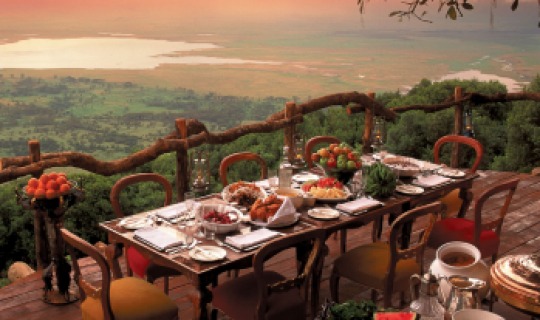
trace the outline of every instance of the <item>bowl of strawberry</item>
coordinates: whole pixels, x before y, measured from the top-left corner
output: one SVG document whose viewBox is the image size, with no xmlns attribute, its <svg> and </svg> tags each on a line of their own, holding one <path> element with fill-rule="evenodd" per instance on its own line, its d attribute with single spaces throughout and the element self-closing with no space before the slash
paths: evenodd
<svg viewBox="0 0 540 320">
<path fill-rule="evenodd" d="M 204 228 L 217 234 L 224 234 L 236 231 L 238 229 L 242 215 L 242 213 L 237 209 L 231 206 L 224 205 L 204 204 L 201 209 L 202 221 L 202 225 Z"/>
</svg>

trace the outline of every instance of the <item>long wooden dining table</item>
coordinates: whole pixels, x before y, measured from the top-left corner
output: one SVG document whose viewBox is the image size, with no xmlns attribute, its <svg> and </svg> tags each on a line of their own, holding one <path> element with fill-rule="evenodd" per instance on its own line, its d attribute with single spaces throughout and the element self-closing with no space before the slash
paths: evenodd
<svg viewBox="0 0 540 320">
<path fill-rule="evenodd" d="M 123 246 L 132 246 L 157 264 L 176 269 L 189 279 L 198 291 L 198 302 L 196 308 L 195 317 L 201 319 L 208 319 L 207 305 L 212 301 L 210 286 L 217 284 L 218 275 L 226 271 L 250 267 L 256 250 L 248 251 L 242 251 L 234 250 L 228 247 L 223 247 L 226 251 L 226 256 L 223 260 L 212 262 L 200 262 L 192 259 L 188 254 L 187 250 L 172 254 L 161 252 L 133 238 L 133 230 L 129 230 L 119 225 L 121 218 L 100 223 L 100 228 L 107 232 L 111 250 L 121 252 Z M 386 216 L 396 216 L 416 206 L 434 201 L 455 189 L 459 189 L 463 204 L 459 215 L 463 216 L 467 209 L 472 198 L 469 191 L 477 174 L 468 174 L 461 178 L 451 179 L 448 183 L 432 188 L 426 188 L 424 192 L 418 195 L 403 195 L 395 193 L 392 197 L 383 200 L 384 205 L 356 215 L 341 214 L 336 220 L 319 220 L 311 217 L 307 214 L 308 208 L 301 208 L 297 211 L 302 215 L 297 223 L 291 226 L 279 229 L 283 236 L 313 228 L 319 228 L 324 230 L 327 237 L 336 231 L 364 225 L 374 221 L 381 221 Z M 317 268 L 312 280 L 311 297 L 312 311 L 318 304 L 318 286 L 320 282 L 322 268 Z M 197 200 L 202 203 L 227 203 L 218 195 L 213 195 Z M 202 239 L 200 245 L 216 245 L 215 240 Z M 330 204 L 318 203 L 315 206 L 327 206 Z M 120 270 L 116 270 L 115 276 L 120 276 Z M 149 214 L 144 212 L 139 214 L 143 216 Z M 223 237 L 218 235 L 219 239 L 223 241 Z M 318 265 L 322 267 L 322 259 Z"/>
</svg>

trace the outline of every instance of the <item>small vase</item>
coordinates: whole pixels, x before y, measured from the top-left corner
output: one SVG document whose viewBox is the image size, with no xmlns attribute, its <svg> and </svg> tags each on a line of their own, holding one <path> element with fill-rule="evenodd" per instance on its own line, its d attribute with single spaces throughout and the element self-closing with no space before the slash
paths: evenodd
<svg viewBox="0 0 540 320">
<path fill-rule="evenodd" d="M 486 296 L 489 289 L 489 280 L 490 274 L 489 267 L 482 261 L 480 251 L 473 245 L 465 242 L 455 241 L 453 242 L 449 242 L 439 247 L 436 253 L 436 258 L 432 263 L 430 267 L 430 272 L 438 278 L 449 278 L 450 276 L 457 275 L 472 278 L 480 279 L 486 282 L 486 286 L 479 291 L 480 300 Z M 452 265 L 445 263 L 441 258 L 450 253 L 456 253 L 460 252 L 471 256 L 475 259 L 469 264 L 461 266 Z M 450 284 L 444 280 L 440 282 L 440 288 L 445 298 L 449 296 L 451 288 Z"/>
</svg>

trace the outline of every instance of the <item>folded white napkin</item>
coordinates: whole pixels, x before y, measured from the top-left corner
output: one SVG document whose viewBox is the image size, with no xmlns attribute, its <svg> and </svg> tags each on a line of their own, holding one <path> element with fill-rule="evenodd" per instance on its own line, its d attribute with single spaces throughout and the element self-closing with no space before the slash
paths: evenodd
<svg viewBox="0 0 540 320">
<path fill-rule="evenodd" d="M 261 243 L 281 235 L 281 233 L 264 228 L 262 228 L 249 233 L 232 236 L 228 236 L 225 238 L 225 242 L 235 247 L 240 249 L 244 249 Z"/>
<path fill-rule="evenodd" d="M 149 213 L 151 213 L 155 214 L 155 215 L 164 219 L 172 219 L 177 217 L 181 214 L 187 210 L 187 208 L 184 202 L 174 204 L 154 210 Z"/>
<path fill-rule="evenodd" d="M 429 175 L 427 176 L 420 176 L 416 179 L 413 182 L 413 184 L 423 187 L 424 187 L 428 188 L 437 186 L 441 184 L 449 182 L 452 179 L 445 177 L 444 177 L 437 175 Z"/>
<path fill-rule="evenodd" d="M 155 228 L 151 227 L 149 228 L 145 228 L 139 229 L 134 232 L 134 239 L 138 240 L 150 246 L 159 251 L 163 251 L 169 248 L 181 245 L 185 243 L 185 235 L 177 230 L 167 227 L 157 227 Z"/>
<path fill-rule="evenodd" d="M 367 197 L 363 197 L 354 200 L 338 204 L 336 207 L 336 209 L 343 211 L 349 214 L 357 214 L 369 209 L 383 205 L 383 203 L 377 200 L 368 198 Z"/>
<path fill-rule="evenodd" d="M 297 218 L 297 214 L 296 209 L 293 204 L 291 199 L 287 197 L 283 203 L 275 214 L 275 215 L 269 218 L 267 224 L 268 227 L 277 226 L 283 226 L 291 224 L 295 222 Z"/>
</svg>

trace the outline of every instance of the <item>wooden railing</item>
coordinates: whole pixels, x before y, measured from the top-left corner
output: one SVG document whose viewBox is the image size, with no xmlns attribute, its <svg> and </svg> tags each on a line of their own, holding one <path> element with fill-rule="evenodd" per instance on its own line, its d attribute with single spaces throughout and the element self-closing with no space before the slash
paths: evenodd
<svg viewBox="0 0 540 320">
<path fill-rule="evenodd" d="M 455 111 L 454 134 L 460 134 L 463 121 L 463 104 L 467 102 L 473 106 L 490 103 L 529 100 L 540 102 L 540 93 L 503 93 L 489 96 L 476 93 L 462 93 L 461 88 L 457 87 L 454 96 L 439 104 L 429 105 L 414 105 L 386 108 L 375 100 L 373 93 L 364 94 L 356 92 L 338 93 L 317 98 L 301 104 L 287 102 L 284 110 L 271 115 L 264 121 L 235 127 L 219 133 L 209 132 L 204 124 L 195 119 L 178 118 L 175 122 L 175 130 L 166 136 L 157 140 L 153 145 L 121 159 L 110 161 L 101 161 L 88 154 L 76 152 L 41 153 L 39 141 L 32 140 L 28 142 L 30 155 L 0 159 L 0 184 L 27 175 L 38 176 L 46 169 L 56 167 L 75 167 L 106 176 L 129 171 L 149 162 L 164 154 L 175 152 L 177 164 L 176 176 L 178 196 L 181 201 L 185 191 L 189 190 L 188 157 L 188 150 L 206 144 L 226 144 L 250 133 L 268 133 L 283 129 L 285 134 L 285 142 L 292 154 L 296 125 L 302 122 L 304 115 L 332 106 L 340 106 L 347 107 L 347 113 L 351 116 L 362 111 L 365 115 L 365 126 L 362 140 L 364 153 L 371 152 L 371 131 L 373 127 L 373 118 L 378 115 L 389 121 L 394 121 L 399 113 L 414 110 L 421 110 L 425 112 L 434 112 L 454 107 Z M 453 163 L 457 160 L 457 148 L 452 153 Z"/>
</svg>

